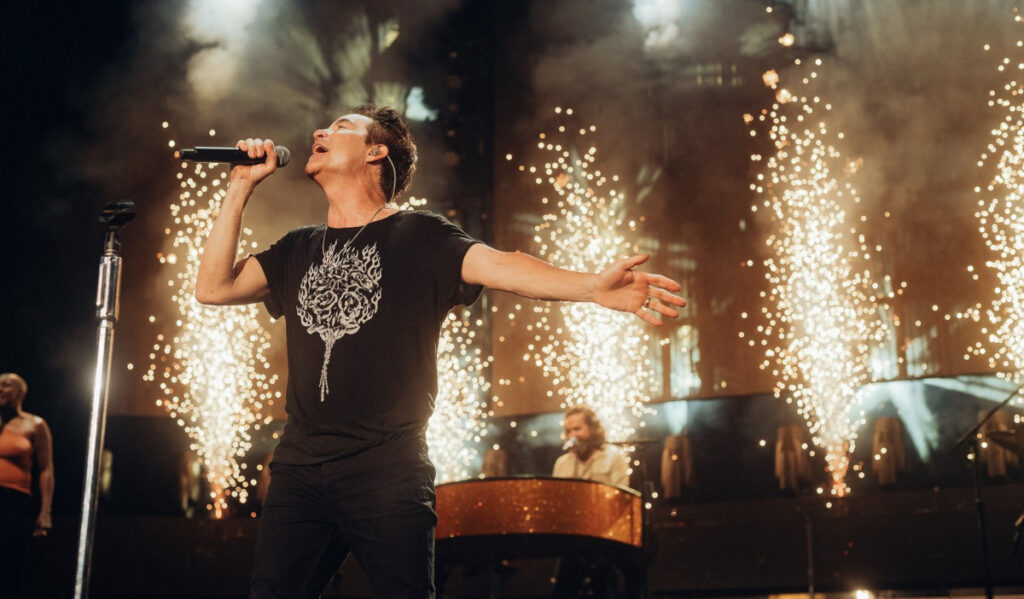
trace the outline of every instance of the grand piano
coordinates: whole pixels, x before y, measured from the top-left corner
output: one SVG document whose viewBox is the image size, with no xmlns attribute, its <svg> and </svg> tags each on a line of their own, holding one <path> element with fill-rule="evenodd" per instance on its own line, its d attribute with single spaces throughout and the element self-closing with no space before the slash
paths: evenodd
<svg viewBox="0 0 1024 599">
<path fill-rule="evenodd" d="M 452 567 L 461 564 L 471 566 L 481 574 L 481 597 L 497 597 L 500 582 L 495 572 L 504 559 L 560 557 L 576 555 L 596 560 L 602 557 L 615 565 L 625 574 L 628 597 L 642 597 L 646 591 L 642 499 L 640 493 L 632 489 L 586 480 L 545 477 L 504 477 L 446 483 L 436 487 L 438 523 L 436 530 L 436 560 L 438 568 L 438 586 L 441 590 Z"/>
</svg>

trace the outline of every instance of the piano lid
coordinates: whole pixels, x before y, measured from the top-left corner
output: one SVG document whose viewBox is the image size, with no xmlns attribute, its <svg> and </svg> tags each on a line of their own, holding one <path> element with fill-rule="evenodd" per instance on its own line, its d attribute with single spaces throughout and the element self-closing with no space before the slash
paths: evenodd
<svg viewBox="0 0 1024 599">
<path fill-rule="evenodd" d="M 595 537 L 638 547 L 642 547 L 642 501 L 639 493 L 630 489 L 587 480 L 542 477 L 526 478 L 499 478 L 472 480 L 443 484 L 436 487 L 438 522 L 435 538 L 440 539 L 475 536 L 549 534 Z"/>
</svg>

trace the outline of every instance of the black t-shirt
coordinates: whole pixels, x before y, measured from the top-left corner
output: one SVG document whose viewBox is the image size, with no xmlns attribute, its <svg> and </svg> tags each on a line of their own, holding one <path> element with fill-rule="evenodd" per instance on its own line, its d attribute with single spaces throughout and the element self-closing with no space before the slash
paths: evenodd
<svg viewBox="0 0 1024 599">
<path fill-rule="evenodd" d="M 465 254 L 476 241 L 443 217 L 427 212 L 401 212 L 361 227 L 335 229 L 310 226 L 293 230 L 256 257 L 266 276 L 271 294 L 264 302 L 272 317 L 286 316 L 288 375 L 286 402 L 287 421 L 274 461 L 293 464 L 312 464 L 343 458 L 384 442 L 424 435 L 437 391 L 437 344 L 444 317 L 453 306 L 474 302 L 482 288 L 463 283 L 460 271 Z"/>
</svg>

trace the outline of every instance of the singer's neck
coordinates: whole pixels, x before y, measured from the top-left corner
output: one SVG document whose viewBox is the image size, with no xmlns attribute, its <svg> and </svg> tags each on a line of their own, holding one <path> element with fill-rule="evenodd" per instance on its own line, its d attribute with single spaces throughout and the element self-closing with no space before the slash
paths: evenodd
<svg viewBox="0 0 1024 599">
<path fill-rule="evenodd" d="M 337 184 L 323 187 L 328 203 L 327 222 L 328 226 L 333 228 L 356 227 L 366 224 L 369 218 L 385 204 L 385 197 L 377 182 L 363 179 L 355 183 Z M 389 215 L 390 211 L 386 209 L 380 211 L 376 218 Z"/>
</svg>

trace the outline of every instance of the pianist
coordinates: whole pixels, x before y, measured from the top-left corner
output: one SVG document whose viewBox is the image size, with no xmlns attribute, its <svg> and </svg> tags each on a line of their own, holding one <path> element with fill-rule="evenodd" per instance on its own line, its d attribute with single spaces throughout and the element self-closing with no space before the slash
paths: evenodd
<svg viewBox="0 0 1024 599">
<path fill-rule="evenodd" d="M 620 486 L 628 486 L 629 481 L 628 462 L 626 456 L 615 447 L 606 443 L 605 431 L 595 412 L 587 406 L 577 405 L 569 408 L 564 415 L 564 447 L 568 450 L 556 460 L 552 473 L 554 477 L 585 479 Z M 616 584 L 615 567 L 606 559 L 573 555 L 562 558 L 557 569 L 554 599 L 577 597 L 588 591 L 593 598 L 613 597 Z"/>
<path fill-rule="evenodd" d="M 628 459 L 617 448 L 606 443 L 605 432 L 598 417 L 592 409 L 583 405 L 576 405 L 567 410 L 564 417 L 564 446 L 569 450 L 557 459 L 552 473 L 554 477 L 586 479 L 618 486 L 629 486 Z"/>
</svg>

